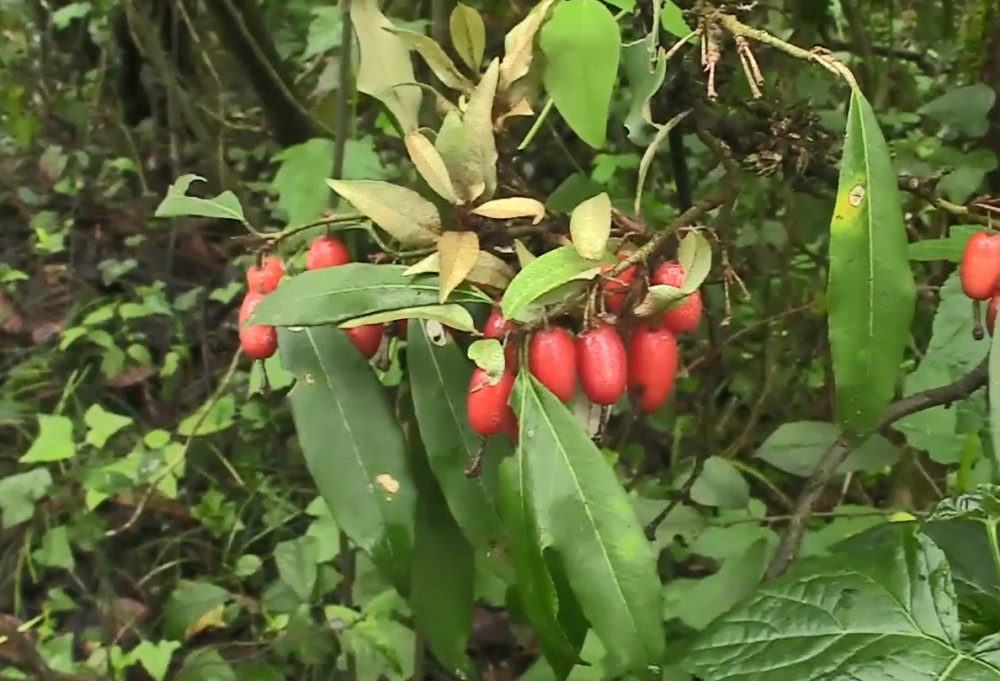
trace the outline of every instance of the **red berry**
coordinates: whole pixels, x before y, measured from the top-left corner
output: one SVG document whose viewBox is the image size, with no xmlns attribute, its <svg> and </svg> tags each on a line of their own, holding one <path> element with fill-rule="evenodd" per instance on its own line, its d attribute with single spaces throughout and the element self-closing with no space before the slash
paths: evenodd
<svg viewBox="0 0 1000 681">
<path fill-rule="evenodd" d="M 324 236 L 313 241 L 306 255 L 306 269 L 311 270 L 347 264 L 350 260 L 350 252 L 346 245 L 340 240 L 334 237 Z"/>
<path fill-rule="evenodd" d="M 568 402 L 572 399 L 576 386 L 577 372 L 574 342 L 572 334 L 564 328 L 553 327 L 534 332 L 528 347 L 529 368 L 532 374 L 561 401 Z"/>
<path fill-rule="evenodd" d="M 269 256 L 265 258 L 261 267 L 253 266 L 247 271 L 247 281 L 250 292 L 270 293 L 277 287 L 284 273 L 283 265 L 279 258 L 273 256 Z"/>
<path fill-rule="evenodd" d="M 516 343 L 510 338 L 510 334 L 517 328 L 515 322 L 505 320 L 499 308 L 493 308 L 484 325 L 483 334 L 485 338 L 501 340 L 504 344 L 506 367 L 515 372 L 517 371 L 518 352 Z"/>
<path fill-rule="evenodd" d="M 636 276 L 637 270 L 635 266 L 631 266 L 611 279 L 605 279 L 603 286 L 606 309 L 610 312 L 617 314 L 623 307 L 629 290 L 633 284 Z M 617 265 L 608 265 L 602 268 L 601 273 L 605 274 Z M 624 260 L 630 254 L 624 253 L 618 253 L 619 260 Z"/>
<path fill-rule="evenodd" d="M 262 360 L 271 357 L 277 349 L 277 332 L 274 326 L 256 325 L 241 328 L 239 334 L 240 342 L 244 353 L 253 360 Z"/>
<path fill-rule="evenodd" d="M 1000 293 L 996 293 L 991 299 L 986 314 L 986 326 L 989 333 L 992 337 L 994 331 L 998 308 L 1000 305 Z"/>
<path fill-rule="evenodd" d="M 692 333 L 697 331 L 701 319 L 703 304 L 700 290 L 696 290 L 677 306 L 663 313 L 662 324 L 675 333 Z M 675 261 L 664 263 L 657 267 L 652 277 L 652 284 L 679 287 L 683 285 L 686 277 L 682 267 Z"/>
<path fill-rule="evenodd" d="M 238 320 L 238 325 L 241 329 L 247 320 L 259 304 L 265 297 L 266 294 L 251 290 L 245 297 L 239 311 Z"/>
<path fill-rule="evenodd" d="M 1000 234 L 993 234 L 989 232 L 979 232 L 972 236 L 966 245 L 960 267 L 960 276 L 963 290 L 970 299 L 985 301 L 995 294 L 1000 283 Z"/>
<path fill-rule="evenodd" d="M 396 328 L 397 336 L 402 340 L 406 340 L 408 332 L 408 319 L 401 319 L 396 321 Z"/>
<path fill-rule="evenodd" d="M 382 324 L 367 324 L 344 330 L 351 342 L 366 359 L 372 359 L 380 347 L 382 336 Z"/>
<path fill-rule="evenodd" d="M 664 326 L 656 328 L 640 323 L 633 330 L 629 344 L 629 360 L 628 379 L 629 391 L 633 400 L 637 400 L 639 409 L 644 412 L 649 413 L 656 411 L 666 400 L 672 389 L 678 365 L 678 344 L 673 332 Z"/>
<path fill-rule="evenodd" d="M 576 355 L 580 381 L 584 393 L 591 402 L 600 405 L 613 405 L 625 392 L 627 376 L 627 357 L 625 347 L 620 336 L 615 328 L 606 324 L 601 324 L 583 333 L 578 337 L 576 345 Z"/>
<path fill-rule="evenodd" d="M 476 368 L 470 381 L 467 406 L 469 422 L 474 432 L 486 437 L 503 432 L 510 432 L 516 425 L 516 417 L 508 403 L 515 379 L 515 373 L 508 370 L 504 372 L 498 383 L 490 386 L 488 373 L 480 368 Z"/>
</svg>

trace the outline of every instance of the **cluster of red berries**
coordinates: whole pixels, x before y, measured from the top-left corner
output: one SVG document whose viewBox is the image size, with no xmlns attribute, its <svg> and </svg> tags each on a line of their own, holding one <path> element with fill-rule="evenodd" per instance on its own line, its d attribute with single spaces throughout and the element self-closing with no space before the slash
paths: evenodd
<svg viewBox="0 0 1000 681">
<path fill-rule="evenodd" d="M 528 368 L 535 378 L 563 402 L 569 402 L 574 395 L 578 381 L 583 393 L 593 404 L 607 406 L 615 404 L 627 391 L 636 407 L 644 413 L 654 412 L 667 400 L 672 389 L 678 365 L 678 348 L 676 334 L 692 333 L 698 329 L 702 313 L 701 291 L 695 291 L 680 304 L 656 317 L 636 320 L 626 340 L 614 325 L 601 320 L 574 338 L 570 331 L 562 327 L 548 326 L 533 333 L 527 348 Z M 483 436 L 505 433 L 514 440 L 517 430 L 516 416 L 508 403 L 517 370 L 518 350 L 513 335 L 517 327 L 494 308 L 484 327 L 484 336 L 504 342 L 505 370 L 499 381 L 491 385 L 487 371 L 477 367 L 470 381 L 467 406 L 469 422 L 475 432 Z M 634 265 L 613 280 L 606 280 L 603 287 L 605 308 L 616 313 L 621 310 L 637 273 Z M 681 287 L 686 275 L 679 262 L 667 262 L 654 269 L 651 284 Z"/>
<path fill-rule="evenodd" d="M 993 334 L 1000 298 L 1000 235 L 989 232 L 979 232 L 971 237 L 965 248 L 959 270 L 963 291 L 968 297 L 976 301 L 990 300 L 986 316 L 986 324 L 989 334 Z"/>
</svg>

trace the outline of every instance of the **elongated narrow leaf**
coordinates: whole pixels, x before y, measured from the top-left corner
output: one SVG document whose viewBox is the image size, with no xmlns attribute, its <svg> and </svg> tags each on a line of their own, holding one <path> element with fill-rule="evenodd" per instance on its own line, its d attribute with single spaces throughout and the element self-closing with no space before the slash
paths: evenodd
<svg viewBox="0 0 1000 681">
<path fill-rule="evenodd" d="M 692 293 L 700 287 L 709 274 L 711 266 L 711 244 L 699 231 L 689 231 L 679 245 L 677 255 L 678 260 L 685 274 L 684 284 L 680 289 L 685 293 Z"/>
<path fill-rule="evenodd" d="M 828 288 L 829 334 L 836 386 L 838 421 L 848 431 L 862 432 L 870 428 L 893 397 L 904 351 L 908 342 L 915 301 L 915 288 L 907 257 L 907 241 L 896 177 L 889 150 L 870 105 L 860 92 L 852 91 L 841 170 L 830 235 L 830 272 Z"/>
<path fill-rule="evenodd" d="M 505 37 L 504 46 L 504 55 L 499 67 L 499 89 L 504 92 L 517 80 L 528 74 L 534 56 L 535 38 L 543 23 L 548 17 L 555 0 L 542 0 L 531 9 L 524 19 L 511 29 Z"/>
<path fill-rule="evenodd" d="M 428 319 L 437 321 L 458 331 L 469 332 L 475 329 L 474 321 L 468 311 L 459 304 L 450 303 L 442 305 L 433 305 L 396 309 L 356 318 L 339 325 L 345 329 L 369 324 L 389 322 L 406 319 Z"/>
<path fill-rule="evenodd" d="M 500 508 L 507 534 L 510 557 L 516 577 L 515 590 L 518 604 L 537 634 L 544 656 L 559 679 L 565 679 L 573 667 L 580 662 L 579 652 L 584 638 L 571 636 L 561 622 L 559 594 L 542 551 L 542 543 L 528 493 L 529 484 L 527 467 L 519 466 L 516 460 L 509 458 L 500 463 Z"/>
<path fill-rule="evenodd" d="M 436 240 L 441 228 L 441 220 L 436 206 L 413 190 L 387 182 L 364 180 L 342 180 L 330 179 L 326 181 L 330 188 L 349 202 L 362 214 L 403 244 L 416 246 L 433 244 Z"/>
<path fill-rule="evenodd" d="M 449 202 L 454 204 L 459 202 L 447 168 L 443 159 L 432 143 L 420 132 L 416 131 L 406 135 L 404 142 L 411 160 L 421 176 L 436 193 Z"/>
<path fill-rule="evenodd" d="M 452 110 L 445 115 L 435 141 L 435 147 L 444 162 L 458 197 L 465 203 L 472 202 L 484 193 L 486 187 L 486 179 L 483 168 L 480 162 L 478 149 L 470 141 L 470 133 L 460 111 Z"/>
<path fill-rule="evenodd" d="M 611 468 L 570 410 L 527 372 L 520 372 L 511 401 L 519 417 L 519 444 L 516 459 L 523 481 L 521 489 L 533 511 L 543 548 L 556 550 L 568 580 L 589 622 L 605 646 L 625 668 L 639 673 L 660 662 L 664 647 L 660 583 L 653 553 L 625 493 Z"/>
<path fill-rule="evenodd" d="M 478 235 L 471 231 L 452 231 L 444 233 L 438 243 L 438 251 L 440 258 L 440 273 L 441 277 L 440 302 L 444 302 L 455 288 L 464 281 L 475 266 L 480 252 Z"/>
<path fill-rule="evenodd" d="M 508 197 L 490 201 L 480 205 L 472 210 L 474 214 L 493 219 L 505 220 L 528 217 L 532 218 L 532 224 L 538 224 L 545 216 L 545 206 L 537 200 L 527 197 Z"/>
<path fill-rule="evenodd" d="M 438 481 L 453 516 L 472 545 L 477 548 L 486 548 L 501 542 L 502 534 L 496 499 L 496 468 L 499 461 L 510 453 L 510 445 L 503 438 L 491 438 L 483 457 L 483 470 L 478 477 L 470 479 L 464 474 L 474 460 L 480 439 L 469 426 L 466 408 L 468 388 L 473 369 L 456 343 L 450 339 L 440 346 L 430 341 L 422 323 L 414 320 L 409 325 L 407 358 L 411 380 L 412 397 L 419 430 L 433 473 Z"/>
<path fill-rule="evenodd" d="M 288 395 L 295 426 L 308 469 L 337 524 L 358 547 L 369 555 L 380 571 L 402 595 L 409 593 L 412 558 L 416 496 L 403 435 L 381 384 L 365 359 L 358 353 L 342 330 L 329 327 L 279 331 L 279 347 L 283 365 L 296 376 L 296 383 Z"/>
<path fill-rule="evenodd" d="M 261 301 L 247 323 L 280 326 L 315 326 L 329 324 L 340 324 L 355 318 L 391 310 L 439 304 L 439 279 L 434 276 L 409 277 L 404 275 L 405 267 L 393 265 L 376 265 L 364 263 L 352 263 L 340 266 L 307 271 L 281 282 L 280 286 Z M 482 292 L 470 286 L 461 285 L 448 297 L 451 303 L 491 302 Z"/>
<path fill-rule="evenodd" d="M 466 93 L 470 92 L 474 86 L 458 69 L 440 45 L 430 37 L 420 33 L 394 27 L 391 31 L 418 52 L 434 73 L 437 78 L 447 87 Z"/>
<path fill-rule="evenodd" d="M 501 305 L 503 314 L 506 319 L 517 319 L 519 313 L 535 300 L 569 282 L 578 279 L 591 279 L 599 273 L 602 265 L 614 263 L 616 258 L 607 252 L 600 259 L 590 260 L 582 257 L 573 246 L 563 246 L 548 252 L 527 264 L 514 278 L 506 290 Z"/>
<path fill-rule="evenodd" d="M 578 253 L 587 260 L 598 260 L 605 252 L 610 236 L 612 216 L 612 208 L 610 198 L 606 192 L 597 195 L 582 202 L 572 211 L 570 219 L 570 233 L 572 242 Z"/>
<path fill-rule="evenodd" d="M 482 178 L 484 186 L 483 196 L 490 199 L 496 190 L 498 154 L 494 132 L 492 115 L 497 88 L 499 68 L 499 60 L 494 59 L 489 66 L 471 95 L 463 117 L 463 124 L 466 142 L 470 145 L 470 156 L 478 165 L 478 176 Z"/>
<path fill-rule="evenodd" d="M 484 55 L 486 42 L 486 34 L 485 23 L 477 10 L 460 2 L 451 13 L 449 22 L 450 36 L 456 52 L 460 57 L 471 69 L 478 71 Z"/>
</svg>

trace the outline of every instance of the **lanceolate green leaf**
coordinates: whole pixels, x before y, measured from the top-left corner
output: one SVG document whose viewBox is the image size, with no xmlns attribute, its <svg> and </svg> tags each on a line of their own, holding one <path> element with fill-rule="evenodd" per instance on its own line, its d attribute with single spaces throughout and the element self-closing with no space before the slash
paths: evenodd
<svg viewBox="0 0 1000 681">
<path fill-rule="evenodd" d="M 283 365 L 296 376 L 296 384 L 288 394 L 295 426 L 308 469 L 338 525 L 357 546 L 368 554 L 382 573 L 402 595 L 409 593 L 413 543 L 416 494 L 403 435 L 381 384 L 364 358 L 354 349 L 345 333 L 338 328 L 320 327 L 293 331 L 279 329 L 279 346 Z"/>
<path fill-rule="evenodd" d="M 562 246 L 544 254 L 526 265 L 510 283 L 505 292 L 501 304 L 503 314 L 506 319 L 517 319 L 519 314 L 531 303 L 568 282 L 578 279 L 591 279 L 599 273 L 602 265 L 616 262 L 614 257 L 608 253 L 598 260 L 589 260 L 581 256 L 573 246 Z"/>
<path fill-rule="evenodd" d="M 413 307 L 437 305 L 439 301 L 439 278 L 434 276 L 404 276 L 405 266 L 353 263 L 340 266 L 308 271 L 284 281 L 260 303 L 247 324 L 267 324 L 277 326 L 312 326 L 338 324 L 359 317 L 387 311 Z M 482 292 L 468 285 L 459 285 L 448 298 L 449 303 L 491 302 Z"/>
<path fill-rule="evenodd" d="M 849 431 L 862 432 L 870 428 L 893 397 L 904 351 L 908 341 L 915 299 L 915 288 L 907 257 L 907 241 L 896 177 L 889 151 L 870 105 L 861 93 L 852 91 L 837 197 L 830 233 L 830 271 L 828 288 L 829 334 L 836 385 L 838 420 Z"/>
<path fill-rule="evenodd" d="M 643 674 L 649 665 L 660 664 L 664 646 L 660 584 L 653 553 L 626 495 L 606 461 L 570 411 L 531 375 L 523 371 L 516 381 L 512 401 L 520 421 L 520 445 L 516 456 L 525 503 L 532 509 L 542 547 L 556 550 L 570 585 L 594 631 L 623 667 Z"/>
<path fill-rule="evenodd" d="M 501 542 L 502 530 L 495 497 L 497 463 L 509 454 L 510 446 L 501 438 L 491 438 L 484 454 L 481 475 L 470 480 L 465 474 L 479 446 L 479 438 L 469 426 L 466 408 L 467 393 L 473 367 L 453 340 L 447 338 L 444 345 L 438 346 L 430 341 L 421 322 L 413 319 L 409 324 L 407 356 L 413 402 L 420 434 L 432 469 L 452 513 L 467 538 L 476 548 L 486 548 Z"/>
</svg>

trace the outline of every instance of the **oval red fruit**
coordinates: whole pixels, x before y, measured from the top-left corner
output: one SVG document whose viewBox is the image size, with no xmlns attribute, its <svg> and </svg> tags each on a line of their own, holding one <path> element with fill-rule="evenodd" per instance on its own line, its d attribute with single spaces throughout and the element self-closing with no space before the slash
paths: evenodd
<svg viewBox="0 0 1000 681">
<path fill-rule="evenodd" d="M 264 298 L 266 294 L 254 291 L 249 291 L 245 297 L 239 311 L 238 318 L 238 325 L 241 329 L 255 309 Z"/>
<path fill-rule="evenodd" d="M 489 377 L 486 371 L 477 367 L 473 373 L 469 386 L 467 405 L 468 419 L 473 431 L 482 436 L 490 436 L 503 432 L 512 433 L 516 426 L 516 417 L 508 402 L 516 378 L 513 371 L 505 371 L 496 385 L 489 385 Z"/>
<path fill-rule="evenodd" d="M 629 343 L 629 353 L 628 384 L 630 395 L 642 412 L 649 413 L 656 411 L 666 401 L 673 387 L 678 365 L 678 344 L 675 336 L 665 325 L 656 328 L 640 323 L 633 330 Z"/>
<path fill-rule="evenodd" d="M 631 266 L 611 279 L 605 279 L 603 285 L 605 306 L 608 311 L 616 314 L 620 312 L 625 302 L 629 290 L 633 284 L 636 276 L 637 270 L 635 266 Z M 607 265 L 601 271 L 604 275 L 617 265 Z M 619 254 L 619 259 L 624 259 L 628 254 Z"/>
<path fill-rule="evenodd" d="M 516 324 L 511 321 L 505 320 L 499 308 L 493 308 L 483 327 L 484 338 L 497 339 L 504 343 L 506 367 L 515 372 L 517 371 L 518 352 L 516 343 L 510 338 L 510 334 L 516 329 Z"/>
<path fill-rule="evenodd" d="M 281 260 L 274 256 L 269 256 L 265 258 L 261 267 L 253 266 L 247 271 L 247 281 L 250 292 L 269 293 L 276 289 L 280 281 L 284 274 L 284 269 Z"/>
<path fill-rule="evenodd" d="M 262 360 L 271 357 L 277 349 L 277 332 L 274 326 L 255 325 L 241 328 L 239 334 L 240 343 L 244 353 L 253 360 Z"/>
<path fill-rule="evenodd" d="M 382 335 L 382 324 L 367 324 L 344 330 L 351 342 L 366 359 L 371 359 L 377 352 L 381 343 Z"/>
<path fill-rule="evenodd" d="M 562 402 L 570 402 L 576 389 L 577 371 L 574 339 L 570 332 L 561 327 L 552 327 L 537 331 L 531 338 L 528 348 L 528 362 L 531 373 Z"/>
<path fill-rule="evenodd" d="M 615 328 L 606 324 L 602 324 L 580 334 L 576 343 L 576 357 L 581 387 L 588 399 L 596 405 L 610 405 L 616 403 L 625 391 L 627 376 L 627 355 L 622 339 Z"/>
<path fill-rule="evenodd" d="M 984 301 L 990 298 L 995 294 L 1000 283 L 1000 236 L 987 232 L 979 232 L 972 236 L 966 245 L 960 267 L 960 277 L 964 293 L 971 299 Z"/>
<path fill-rule="evenodd" d="M 662 324 L 675 333 L 693 333 L 697 330 L 701 320 L 703 305 L 700 289 L 691 294 L 679 305 L 663 313 Z M 674 260 L 662 264 L 655 270 L 651 280 L 652 284 L 679 287 L 683 285 L 686 278 L 684 271 L 680 264 Z"/>
<path fill-rule="evenodd" d="M 990 301 L 986 314 L 986 326 L 989 333 L 992 336 L 994 332 L 996 317 L 997 317 L 998 307 L 1000 307 L 1000 293 L 994 294 Z"/>
<path fill-rule="evenodd" d="M 396 321 L 396 328 L 397 336 L 402 340 L 406 340 L 408 332 L 408 319 L 401 319 Z"/>
<path fill-rule="evenodd" d="M 306 270 L 312 270 L 335 266 L 343 265 L 350 262 L 350 252 L 346 245 L 340 240 L 334 237 L 324 236 L 313 241 L 306 255 Z"/>
</svg>

